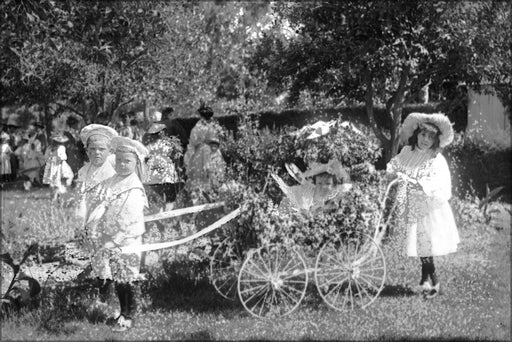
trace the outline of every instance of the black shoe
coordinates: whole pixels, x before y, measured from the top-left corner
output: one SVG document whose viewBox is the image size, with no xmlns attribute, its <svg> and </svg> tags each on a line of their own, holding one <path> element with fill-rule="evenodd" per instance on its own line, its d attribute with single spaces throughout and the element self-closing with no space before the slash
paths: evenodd
<svg viewBox="0 0 512 342">
<path fill-rule="evenodd" d="M 432 289 L 425 294 L 425 298 L 427 299 L 431 299 L 435 297 L 439 294 L 439 290 L 440 286 L 438 282 L 436 285 L 432 287 Z"/>
</svg>

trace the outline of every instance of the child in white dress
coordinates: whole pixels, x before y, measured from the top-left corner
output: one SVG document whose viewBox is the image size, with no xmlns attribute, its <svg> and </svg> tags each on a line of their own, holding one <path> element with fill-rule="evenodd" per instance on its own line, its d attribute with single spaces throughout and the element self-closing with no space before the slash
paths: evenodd
<svg viewBox="0 0 512 342">
<path fill-rule="evenodd" d="M 439 292 L 440 285 L 434 266 L 434 256 L 440 256 L 455 252 L 460 241 L 453 214 L 448 201 L 451 196 L 451 184 L 450 173 L 447 163 L 440 150 L 450 144 L 453 139 L 453 132 L 452 125 L 447 117 L 441 113 L 433 114 L 411 113 L 404 121 L 400 134 L 400 140 L 407 145 L 387 164 L 387 173 L 401 177 L 404 182 L 400 182 L 397 192 L 399 222 L 400 228 L 406 230 L 406 252 L 407 256 L 420 258 L 422 267 L 420 285 L 426 298 L 434 298 Z"/>
<path fill-rule="evenodd" d="M 66 150 L 64 143 L 68 141 L 67 137 L 60 134 L 56 134 L 51 137 L 52 145 L 48 147 L 45 155 L 46 163 L 43 178 L 43 184 L 49 184 L 52 191 L 54 201 L 61 195 L 67 192 L 67 189 L 71 184 L 74 177 L 73 171 L 67 162 L 67 157 Z"/>
<path fill-rule="evenodd" d="M 4 132 L 1 132 L 0 139 L 0 144 L 1 156 L 0 167 L 1 171 L 0 173 L 2 178 L 1 181 L 6 182 L 9 180 L 11 172 L 12 172 L 10 159 L 13 152 L 9 144 L 9 140 L 10 138 L 8 134 Z"/>
</svg>

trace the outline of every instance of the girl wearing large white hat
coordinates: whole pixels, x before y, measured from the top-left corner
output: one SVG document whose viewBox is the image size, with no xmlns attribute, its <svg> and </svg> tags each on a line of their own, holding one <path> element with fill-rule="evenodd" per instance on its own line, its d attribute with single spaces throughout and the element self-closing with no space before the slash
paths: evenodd
<svg viewBox="0 0 512 342">
<path fill-rule="evenodd" d="M 405 145 L 398 155 L 393 158 L 387 165 L 387 174 L 396 175 L 402 179 L 397 190 L 398 212 L 400 225 L 406 233 L 406 252 L 408 257 L 420 257 L 422 270 L 420 284 L 423 293 L 426 298 L 434 298 L 439 292 L 439 282 L 435 269 L 433 257 L 444 255 L 455 252 L 460 241 L 453 214 L 448 201 L 451 196 L 451 185 L 450 172 L 446 160 L 440 152 L 441 148 L 448 146 L 453 140 L 454 135 L 451 122 L 444 114 L 438 113 L 434 114 L 412 113 L 404 120 L 400 133 L 400 141 Z"/>
</svg>

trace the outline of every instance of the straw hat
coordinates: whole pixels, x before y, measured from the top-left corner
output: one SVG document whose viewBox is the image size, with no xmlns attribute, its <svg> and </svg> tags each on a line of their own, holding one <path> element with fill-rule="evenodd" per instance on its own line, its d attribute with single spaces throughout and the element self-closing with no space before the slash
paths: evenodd
<svg viewBox="0 0 512 342">
<path fill-rule="evenodd" d="M 440 147 L 446 147 L 452 142 L 454 138 L 454 134 L 452 124 L 448 118 L 448 117 L 441 113 L 428 114 L 424 113 L 410 113 L 406 118 L 403 123 L 400 132 L 400 142 L 403 144 L 407 144 L 409 139 L 413 134 L 416 129 L 422 124 L 427 123 L 434 125 L 439 129 L 440 133 L 439 140 L 440 138 Z"/>
<path fill-rule="evenodd" d="M 314 162 L 310 167 L 303 175 L 306 178 L 313 177 L 319 174 L 323 173 L 327 173 L 333 175 L 338 179 L 344 179 L 347 175 L 347 174 L 341 163 L 337 160 L 331 160 L 327 163 L 318 163 Z"/>
<path fill-rule="evenodd" d="M 107 138 L 109 142 L 113 139 L 111 138 L 118 136 L 118 134 L 116 130 L 110 127 L 104 125 L 98 124 L 91 124 L 86 126 L 81 130 L 80 134 L 80 138 L 85 147 L 90 137 L 95 135 L 99 135 Z"/>
<path fill-rule="evenodd" d="M 126 152 L 131 152 L 137 155 L 138 158 L 141 163 L 144 163 L 145 159 L 149 153 L 148 149 L 140 142 L 129 138 L 120 136 L 112 137 L 112 147 L 115 151 Z"/>
</svg>

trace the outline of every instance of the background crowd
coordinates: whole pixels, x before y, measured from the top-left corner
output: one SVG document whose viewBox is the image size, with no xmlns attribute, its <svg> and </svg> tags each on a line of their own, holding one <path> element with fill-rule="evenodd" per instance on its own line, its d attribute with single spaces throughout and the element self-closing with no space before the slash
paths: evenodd
<svg viewBox="0 0 512 342">
<path fill-rule="evenodd" d="M 165 107 L 151 115 L 148 123 L 143 120 L 141 113 L 129 112 L 122 114 L 117 122 L 102 123 L 116 130 L 119 135 L 141 142 L 150 151 L 145 161 L 145 173 L 142 179 L 150 200 L 162 204 L 174 202 L 180 190 L 186 186 L 189 191 L 179 200 L 183 205 L 206 200 L 204 196 L 219 184 L 219 180 L 224 174 L 225 163 L 219 148 L 221 127 L 213 117 L 213 110 L 204 104 L 198 109 L 200 119 L 190 133 L 190 141 L 186 130 L 174 116 L 173 107 Z M 75 187 L 79 169 L 88 161 L 86 150 L 79 136 L 83 124 L 72 116 L 65 120 L 55 123 L 49 137 L 42 126 L 32 124 L 25 128 L 10 126 L 2 127 L 1 138 L 1 177 L 2 187 L 5 183 L 22 181 L 25 189 L 29 190 L 33 187 L 51 186 L 54 199 L 68 190 Z"/>
</svg>

